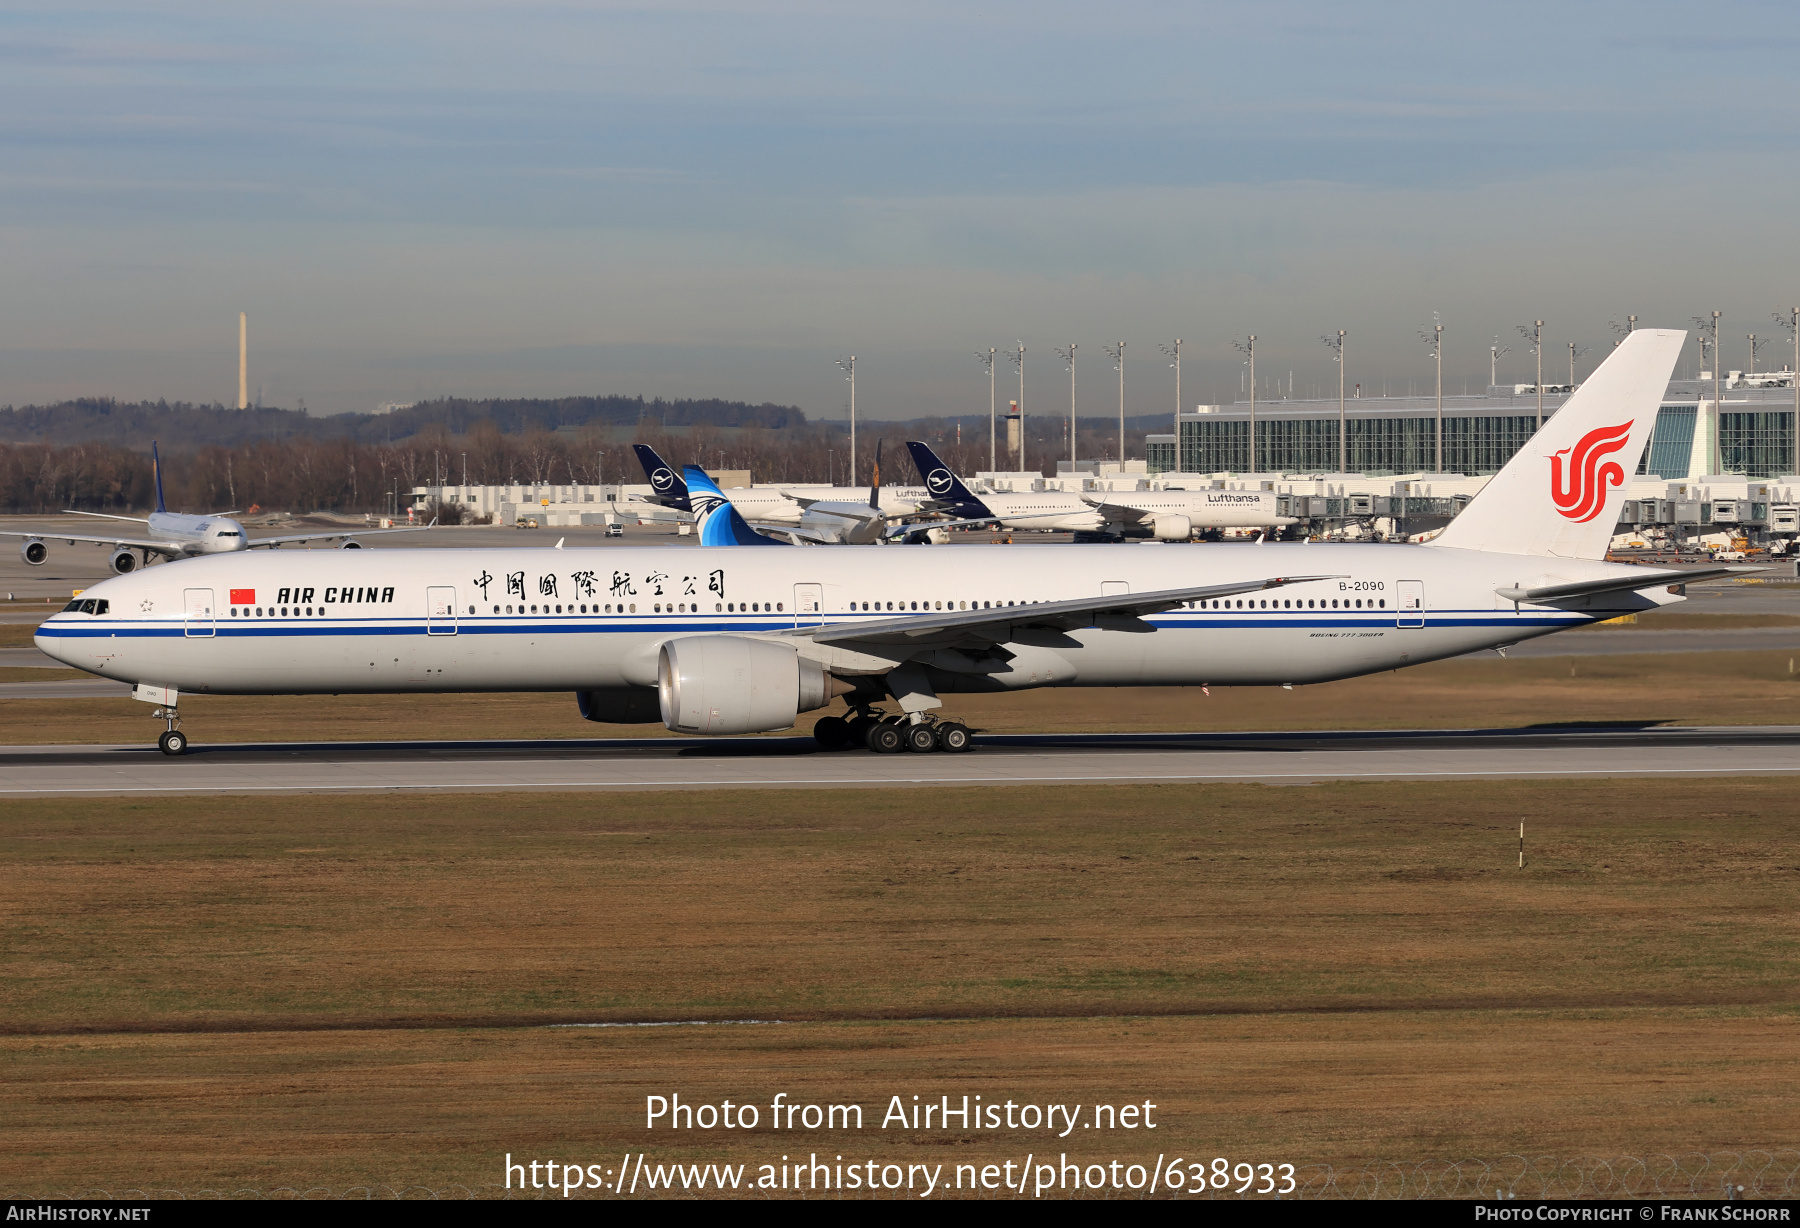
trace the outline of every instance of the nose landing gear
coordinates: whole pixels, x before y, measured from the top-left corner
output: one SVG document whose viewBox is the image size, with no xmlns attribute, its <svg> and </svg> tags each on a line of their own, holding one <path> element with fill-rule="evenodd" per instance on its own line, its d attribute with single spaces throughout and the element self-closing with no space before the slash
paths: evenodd
<svg viewBox="0 0 1800 1228">
<path fill-rule="evenodd" d="M 159 707 L 154 710 L 153 716 L 166 720 L 167 726 L 164 732 L 158 737 L 157 744 L 162 753 L 169 756 L 179 756 L 185 753 L 188 747 L 188 738 L 179 728 L 179 717 L 176 707 Z"/>
</svg>

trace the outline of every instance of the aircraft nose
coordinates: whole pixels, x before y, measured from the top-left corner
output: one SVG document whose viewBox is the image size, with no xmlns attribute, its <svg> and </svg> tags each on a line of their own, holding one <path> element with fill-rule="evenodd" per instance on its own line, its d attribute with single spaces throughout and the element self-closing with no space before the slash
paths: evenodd
<svg viewBox="0 0 1800 1228">
<path fill-rule="evenodd" d="M 47 620 L 45 624 L 41 624 L 34 636 L 34 643 L 38 650 L 58 661 L 67 664 L 73 664 L 69 648 L 71 641 L 64 637 L 45 633 L 52 620 Z"/>
</svg>

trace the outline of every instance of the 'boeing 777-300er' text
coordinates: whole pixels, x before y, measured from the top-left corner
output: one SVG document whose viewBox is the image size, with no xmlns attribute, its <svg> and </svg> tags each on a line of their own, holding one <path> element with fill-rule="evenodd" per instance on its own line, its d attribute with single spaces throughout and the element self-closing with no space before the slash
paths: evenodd
<svg viewBox="0 0 1800 1228">
<path fill-rule="evenodd" d="M 1060 545 L 1017 549 L 721 548 L 414 550 L 217 556 L 106 580 L 38 627 L 36 645 L 66 664 L 130 683 L 167 723 L 160 745 L 171 754 L 186 749 L 176 718 L 181 694 L 570 691 L 592 721 L 663 724 L 685 734 L 735 734 L 782 729 L 843 696 L 854 721 L 828 715 L 814 727 L 822 746 L 963 750 L 970 744 L 967 727 L 939 714 L 945 695 L 1058 686 L 1298 685 L 1352 677 L 1496 647 L 1679 600 L 1672 588 L 1731 570 L 1659 571 L 1604 561 L 1628 477 L 1644 447 L 1685 334 L 1643 328 L 1631 334 L 1437 539 L 1425 544 Z"/>
</svg>

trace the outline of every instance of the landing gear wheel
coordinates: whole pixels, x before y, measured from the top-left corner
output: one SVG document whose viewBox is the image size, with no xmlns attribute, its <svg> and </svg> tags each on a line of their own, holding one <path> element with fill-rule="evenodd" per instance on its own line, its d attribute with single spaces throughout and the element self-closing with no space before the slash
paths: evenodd
<svg viewBox="0 0 1800 1228">
<path fill-rule="evenodd" d="M 938 747 L 937 730 L 930 724 L 916 724 L 905 727 L 904 737 L 907 750 L 917 753 L 927 753 L 935 751 Z"/>
<path fill-rule="evenodd" d="M 867 745 L 868 732 L 879 720 L 866 712 L 847 719 L 847 746 Z"/>
<path fill-rule="evenodd" d="M 843 718 L 835 716 L 826 716 L 816 722 L 813 731 L 813 737 L 822 750 L 835 751 L 847 748 L 850 744 L 850 729 L 848 724 Z"/>
<path fill-rule="evenodd" d="M 866 744 L 871 751 L 878 753 L 893 753 L 901 751 L 905 745 L 905 740 L 901 730 L 897 725 L 890 723 L 881 723 L 873 726 L 866 735 Z"/>
<path fill-rule="evenodd" d="M 938 749 L 948 752 L 957 753 L 967 751 L 971 744 L 971 733 L 967 727 L 955 722 L 939 724 L 936 729 L 936 741 Z"/>
<path fill-rule="evenodd" d="M 179 756 L 185 753 L 188 744 L 185 734 L 178 730 L 167 730 L 158 737 L 158 746 L 162 753 L 171 756 Z"/>
</svg>

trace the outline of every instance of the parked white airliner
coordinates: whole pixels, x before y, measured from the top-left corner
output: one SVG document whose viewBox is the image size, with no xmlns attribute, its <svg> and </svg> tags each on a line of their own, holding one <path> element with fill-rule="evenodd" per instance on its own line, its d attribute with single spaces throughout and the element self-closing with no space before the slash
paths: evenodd
<svg viewBox="0 0 1800 1228">
<path fill-rule="evenodd" d="M 926 443 L 909 440 L 908 446 L 926 489 L 942 504 L 944 510 L 966 518 L 988 517 L 1008 528 L 1103 533 L 1123 536 L 1127 529 L 1143 529 L 1158 540 L 1185 541 L 1198 531 L 1232 528 L 1278 528 L 1297 523 L 1296 518 L 1278 515 L 1276 496 L 1269 492 L 1215 490 L 1075 493 L 1052 491 L 1017 494 L 977 494 L 970 490 Z"/>
<path fill-rule="evenodd" d="M 872 749 L 965 749 L 968 729 L 934 716 L 944 694 L 1063 686 L 1306 684 L 1356 676 L 1503 645 L 1678 600 L 1674 586 L 1734 570 L 1658 571 L 1603 561 L 1622 498 L 1685 336 L 1677 330 L 1634 331 L 1439 537 L 1425 545 L 1317 544 L 914 550 L 860 547 L 425 550 L 217 556 L 104 581 L 37 629 L 36 645 L 68 665 L 132 683 L 169 723 L 160 745 L 175 754 L 187 745 L 176 724 L 180 694 L 572 691 L 589 720 L 662 723 L 682 733 L 727 734 L 781 729 L 843 695 L 858 720 L 825 717 L 814 729 L 823 745 L 846 745 L 854 729 Z M 881 721 L 875 705 L 891 699 L 900 714 Z"/>
<path fill-rule="evenodd" d="M 0 536 L 22 537 L 21 556 L 28 565 L 39 566 L 47 561 L 49 552 L 46 539 L 113 547 L 108 566 L 117 574 L 128 574 L 155 555 L 171 560 L 238 552 L 253 548 L 276 548 L 285 544 L 321 541 L 343 541 L 346 549 L 361 549 L 355 538 L 383 534 L 423 532 L 428 526 L 381 530 L 363 530 L 297 534 L 250 539 L 241 523 L 230 518 L 231 513 L 200 515 L 169 512 L 165 507 L 157 448 L 153 442 L 153 481 L 156 505 L 148 518 L 142 518 L 78 511 L 66 513 L 145 526 L 145 536 L 73 534 L 59 531 L 0 531 Z"/>
</svg>

